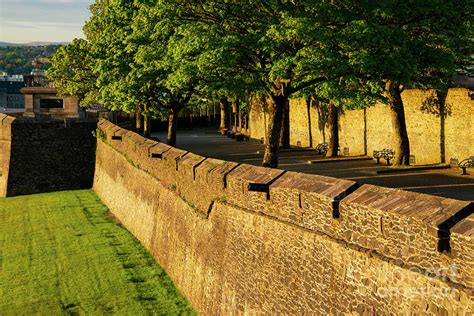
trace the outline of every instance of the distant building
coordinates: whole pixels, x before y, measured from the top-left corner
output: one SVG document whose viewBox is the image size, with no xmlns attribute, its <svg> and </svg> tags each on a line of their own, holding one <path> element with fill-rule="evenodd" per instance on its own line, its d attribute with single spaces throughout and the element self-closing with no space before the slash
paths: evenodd
<svg viewBox="0 0 474 316">
<path fill-rule="evenodd" d="M 8 73 L 1 71 L 0 72 L 0 81 L 7 81 L 22 82 L 24 81 L 23 76 L 24 75 L 8 75 Z"/>
<path fill-rule="evenodd" d="M 27 117 L 46 118 L 58 119 L 69 118 L 77 118 L 84 117 L 84 112 L 79 107 L 78 98 L 74 96 L 64 97 L 57 96 L 57 89 L 50 87 L 25 87 L 21 89 L 21 91 L 25 97 L 25 111 L 23 116 Z"/>
<path fill-rule="evenodd" d="M 4 81 L 0 80 L 0 112 L 5 113 L 23 112 L 25 109 L 25 100 L 23 95 L 20 90 L 23 88 L 24 84 L 22 81 Z"/>
</svg>

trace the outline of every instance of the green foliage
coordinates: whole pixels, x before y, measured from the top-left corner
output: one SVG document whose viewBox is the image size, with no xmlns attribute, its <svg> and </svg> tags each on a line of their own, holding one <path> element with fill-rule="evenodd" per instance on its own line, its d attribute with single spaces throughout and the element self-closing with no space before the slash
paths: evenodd
<svg viewBox="0 0 474 316">
<path fill-rule="evenodd" d="M 74 39 L 73 42 L 65 46 L 61 47 L 51 59 L 51 66 L 46 73 L 49 80 L 53 82 L 58 91 L 58 95 L 73 95 L 82 96 L 81 105 L 86 106 L 96 102 L 98 90 L 96 86 L 97 75 L 94 72 L 93 66 L 95 61 L 91 53 L 91 48 L 90 43 L 83 39 Z"/>
<path fill-rule="evenodd" d="M 199 59 L 205 64 L 213 62 L 213 73 L 221 79 L 213 86 L 213 90 L 222 90 L 229 95 L 247 95 L 255 92 L 270 93 L 276 90 L 274 82 L 286 82 L 288 94 L 298 91 L 316 79 L 334 76 L 333 69 L 336 60 L 321 57 L 331 54 L 327 47 L 319 43 L 324 40 L 327 30 L 323 27 L 313 30 L 317 25 L 313 9 L 302 1 L 270 1 L 263 3 L 259 1 L 199 1 L 199 5 L 192 1 L 180 1 L 169 6 L 167 15 L 174 16 L 181 21 L 181 28 L 186 30 L 186 34 L 191 34 L 195 37 L 204 40 L 207 44 Z"/>
<path fill-rule="evenodd" d="M 97 138 L 98 139 L 105 140 L 106 138 L 106 136 L 103 130 L 99 128 L 96 129 L 96 130 L 92 132 L 93 136 Z"/>
<path fill-rule="evenodd" d="M 473 50 L 473 30 L 472 26 L 473 6 L 473 0 L 449 1 L 436 1 L 416 0 L 411 2 L 387 1 L 369 3 L 365 2 L 343 1 L 341 6 L 345 15 L 352 15 L 357 12 L 354 18 L 350 19 L 341 29 L 340 46 L 345 50 L 352 72 L 363 78 L 374 81 L 390 81 L 406 87 L 445 89 L 447 84 L 452 82 L 457 68 L 462 67 Z"/>
<path fill-rule="evenodd" d="M 250 94 L 281 95 L 299 97 L 316 96 L 348 109 L 364 107 L 385 99 L 384 83 L 389 80 L 400 86 L 442 89 L 452 81 L 456 69 L 472 64 L 472 0 L 451 1 L 417 0 L 404 3 L 393 0 L 380 2 L 328 1 L 309 2 L 304 1 L 194 0 L 167 1 L 161 0 L 153 1 L 97 0 L 91 7 L 92 16 L 83 28 L 88 42 L 75 41 L 69 49 L 61 50 L 54 62 L 59 64 L 50 76 L 62 80 L 60 72 L 73 79 L 59 88 L 68 93 L 88 91 L 83 93 L 112 108 L 132 112 L 139 105 L 148 105 L 145 115 L 155 117 L 165 116 L 170 109 L 199 104 L 203 96 L 213 99 L 236 97 L 245 101 Z M 82 74 L 73 75 L 60 64 L 73 65 L 66 56 L 82 55 L 85 66 Z M 77 78 L 92 78 L 87 84 L 77 83 Z"/>
<path fill-rule="evenodd" d="M 90 46 L 90 52 L 92 56 L 92 65 L 93 73 L 97 75 L 96 82 L 97 92 L 95 96 L 97 101 L 105 105 L 113 110 L 122 110 L 126 112 L 133 112 L 135 108 L 141 101 L 141 93 L 137 88 L 138 82 L 130 80 L 129 75 L 131 71 L 134 60 L 134 52 L 129 50 L 126 43 L 126 39 L 132 33 L 131 24 L 136 13 L 136 7 L 132 1 L 118 0 L 98 0 L 89 7 L 92 14 L 91 18 L 87 21 L 83 29 Z"/>
<path fill-rule="evenodd" d="M 2 271 L 0 281 L 4 289 L 0 303 L 1 314 L 43 314 L 47 315 L 66 314 L 119 314 L 128 315 L 167 314 L 171 315 L 194 314 L 190 306 L 175 288 L 163 269 L 156 264 L 153 258 L 131 234 L 112 219 L 107 209 L 91 190 L 52 193 L 0 199 L 0 229 L 2 233 Z"/>
</svg>

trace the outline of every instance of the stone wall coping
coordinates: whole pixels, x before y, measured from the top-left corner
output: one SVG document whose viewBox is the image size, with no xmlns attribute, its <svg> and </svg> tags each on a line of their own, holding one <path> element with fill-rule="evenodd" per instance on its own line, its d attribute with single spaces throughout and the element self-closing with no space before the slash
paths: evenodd
<svg viewBox="0 0 474 316">
<path fill-rule="evenodd" d="M 97 119 L 95 118 L 76 118 L 72 117 L 68 118 L 59 118 L 55 119 L 54 117 L 44 118 L 35 118 L 21 117 L 17 117 L 15 121 L 15 124 L 29 124 L 27 125 L 36 124 L 65 124 L 63 123 L 72 124 L 82 124 L 84 123 L 97 124 Z"/>
<path fill-rule="evenodd" d="M 467 238 L 468 238 L 473 241 L 474 241 L 474 214 L 471 214 L 466 218 L 462 220 L 458 223 L 451 229 L 451 233 L 455 234 L 462 235 Z"/>
<path fill-rule="evenodd" d="M 340 179 L 317 175 L 294 172 L 287 172 L 270 185 L 270 190 L 278 188 L 294 190 L 298 191 L 315 193 L 334 199 L 339 197 L 344 194 L 353 187 L 357 185 L 356 182 Z"/>
<path fill-rule="evenodd" d="M 196 154 L 189 152 L 191 153 L 189 153 L 181 159 L 179 161 L 180 164 L 187 165 L 193 167 L 199 164 L 207 158 L 204 157 Z"/>
<path fill-rule="evenodd" d="M 12 123 L 17 119 L 14 117 L 10 116 L 0 113 L 0 139 L 3 140 L 11 140 L 11 129 L 10 131 L 8 127 L 5 126 L 10 125 L 11 127 Z"/>
<path fill-rule="evenodd" d="M 162 154 L 167 151 L 173 148 L 173 147 L 167 145 L 163 143 L 156 143 L 156 144 L 152 146 L 149 150 L 150 154 Z"/>
<path fill-rule="evenodd" d="M 415 218 L 428 224 L 434 227 L 438 226 L 454 216 L 460 211 L 470 205 L 470 201 L 462 201 L 424 194 L 406 191 L 397 189 L 381 187 L 365 184 L 342 200 L 342 203 L 349 204 L 358 204 L 368 208 L 372 208 L 377 209 L 383 212 L 394 213 L 404 216 Z"/>
<path fill-rule="evenodd" d="M 125 137 L 132 141 L 136 143 L 136 145 L 143 144 L 147 139 L 140 135 L 132 132 L 133 133 L 127 133 Z"/>
<path fill-rule="evenodd" d="M 2 121 L 2 125 L 12 124 L 13 122 L 17 121 L 17 118 L 15 117 L 2 114 L 1 121 Z"/>
<path fill-rule="evenodd" d="M 0 121 L 2 122 L 6 119 L 7 119 L 8 117 L 9 121 L 13 121 L 16 120 L 16 117 L 11 116 L 1 113 L 0 114 Z"/>
<path fill-rule="evenodd" d="M 197 168 L 197 170 L 205 170 L 206 172 L 216 174 L 216 173 L 221 174 L 225 174 L 233 169 L 239 165 L 238 163 L 221 160 L 212 158 L 206 158 Z"/>
<path fill-rule="evenodd" d="M 238 177 L 243 179 L 249 182 L 255 183 L 268 184 L 276 178 L 285 172 L 284 170 L 275 169 L 244 164 L 241 164 L 230 173 L 229 176 L 234 177 Z"/>
<path fill-rule="evenodd" d="M 170 149 L 165 152 L 164 153 L 163 155 L 166 159 L 175 160 L 179 159 L 188 153 L 187 151 L 181 150 L 170 146 Z"/>
</svg>

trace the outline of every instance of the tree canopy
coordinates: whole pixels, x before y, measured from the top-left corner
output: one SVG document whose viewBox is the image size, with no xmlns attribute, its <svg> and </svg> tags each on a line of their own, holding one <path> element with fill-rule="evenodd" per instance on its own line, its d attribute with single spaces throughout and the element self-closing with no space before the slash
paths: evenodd
<svg viewBox="0 0 474 316">
<path fill-rule="evenodd" d="M 417 0 L 406 2 L 391 0 L 381 2 L 359 1 L 202 0 L 134 0 L 97 0 L 91 7 L 92 16 L 85 26 L 86 42 L 76 41 L 59 53 L 53 64 L 55 79 L 72 78 L 70 82 L 63 80 L 64 91 L 86 93 L 112 108 L 130 112 L 138 110 L 147 115 L 168 115 L 170 128 L 169 140 L 172 145 L 175 141 L 175 120 L 179 110 L 191 103 L 192 98 L 212 97 L 217 99 L 237 97 L 243 99 L 255 94 L 267 97 L 269 113 L 269 126 L 263 165 L 276 167 L 282 126 L 289 97 L 314 96 L 328 100 L 334 105 L 350 109 L 364 107 L 379 101 L 387 102 L 393 111 L 393 123 L 399 138 L 396 142 L 396 164 L 409 163 L 409 142 L 404 119 L 403 103 L 400 95 L 405 87 L 413 87 L 443 89 L 452 79 L 456 70 L 464 64 L 472 52 L 472 0 L 449 1 Z M 90 80 L 87 86 L 79 86 L 66 68 L 75 69 L 74 64 L 66 58 L 77 53 L 88 55 L 84 60 Z"/>
</svg>

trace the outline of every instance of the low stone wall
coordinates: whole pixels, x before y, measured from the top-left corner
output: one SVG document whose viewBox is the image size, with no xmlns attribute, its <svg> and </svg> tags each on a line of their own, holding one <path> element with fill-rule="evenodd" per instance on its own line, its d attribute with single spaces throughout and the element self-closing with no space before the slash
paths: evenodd
<svg viewBox="0 0 474 316">
<path fill-rule="evenodd" d="M 98 124 L 102 132 L 98 141 L 94 190 L 126 228 L 131 231 L 156 258 L 197 311 L 202 314 L 336 314 L 343 313 L 366 314 L 437 314 L 468 315 L 474 313 L 474 219 L 472 205 L 466 202 L 367 185 L 358 187 L 354 182 L 315 175 L 302 174 L 210 159 L 151 141 L 103 120 Z"/>
<path fill-rule="evenodd" d="M 0 169 L 0 196 L 11 196 L 64 190 L 88 188 L 92 186 L 95 163 L 95 154 L 96 140 L 92 133 L 97 128 L 97 122 L 76 120 L 47 121 L 22 118 L 15 118 L 0 114 L 1 132 L 0 137 L 0 156 L 1 160 Z"/>
<path fill-rule="evenodd" d="M 415 164 L 433 164 L 441 162 L 441 144 L 444 137 L 445 149 L 445 160 L 449 163 L 451 159 L 462 160 L 474 154 L 472 145 L 474 141 L 474 101 L 471 96 L 474 92 L 463 88 L 451 88 L 448 93 L 446 101 L 447 114 L 444 125 L 444 136 L 441 131 L 441 120 L 435 109 L 426 106 L 423 102 L 433 95 L 433 91 L 427 91 L 412 89 L 405 90 L 402 94 L 405 110 L 408 135 L 410 140 L 411 152 L 415 160 Z M 339 126 L 339 137 L 342 156 L 344 147 L 349 149 L 349 155 L 371 155 L 373 151 L 392 146 L 394 130 L 389 107 L 383 104 L 377 104 L 364 110 L 341 111 Z M 308 106 L 307 101 L 294 99 L 290 103 L 290 142 L 292 146 L 311 147 L 315 148 L 319 143 L 329 142 L 330 133 L 324 111 L 317 108 L 315 101 Z M 251 107 L 249 123 L 250 137 L 258 140 L 265 138 L 268 121 L 265 105 L 254 100 Z"/>
</svg>

